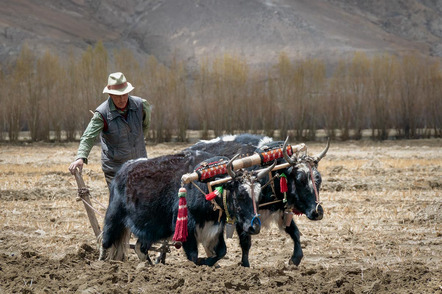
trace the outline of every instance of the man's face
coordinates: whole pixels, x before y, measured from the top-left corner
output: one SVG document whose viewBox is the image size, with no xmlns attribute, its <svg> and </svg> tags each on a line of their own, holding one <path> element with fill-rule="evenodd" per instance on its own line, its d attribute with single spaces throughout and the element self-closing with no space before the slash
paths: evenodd
<svg viewBox="0 0 442 294">
<path fill-rule="evenodd" d="M 117 108 L 123 109 L 127 105 L 128 99 L 128 94 L 120 95 L 116 95 L 110 94 L 110 96 L 113 101 L 113 102 Z"/>
</svg>

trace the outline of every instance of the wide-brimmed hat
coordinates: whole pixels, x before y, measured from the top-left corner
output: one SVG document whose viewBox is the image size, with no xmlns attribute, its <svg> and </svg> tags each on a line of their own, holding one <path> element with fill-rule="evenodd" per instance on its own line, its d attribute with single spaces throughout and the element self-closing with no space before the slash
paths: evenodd
<svg viewBox="0 0 442 294">
<path fill-rule="evenodd" d="M 131 83 L 127 82 L 126 78 L 123 73 L 119 72 L 115 72 L 117 73 L 111 73 L 108 78 L 108 83 L 106 87 L 104 88 L 103 93 L 106 93 L 116 95 L 123 95 L 128 93 L 134 89 L 134 88 Z"/>
</svg>

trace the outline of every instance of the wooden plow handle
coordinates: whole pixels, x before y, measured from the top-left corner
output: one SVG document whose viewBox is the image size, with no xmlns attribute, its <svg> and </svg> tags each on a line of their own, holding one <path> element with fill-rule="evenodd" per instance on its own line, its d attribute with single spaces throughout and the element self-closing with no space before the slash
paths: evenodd
<svg viewBox="0 0 442 294">
<path fill-rule="evenodd" d="M 101 234 L 101 230 L 98 223 L 94 210 L 93 211 L 92 206 L 89 195 L 89 191 L 86 186 L 82 177 L 78 169 L 75 169 L 74 174 L 77 183 L 78 189 L 79 194 L 78 192 L 79 197 L 83 200 L 83 203 L 85 208 L 91 225 L 95 235 L 97 237 Z"/>
</svg>

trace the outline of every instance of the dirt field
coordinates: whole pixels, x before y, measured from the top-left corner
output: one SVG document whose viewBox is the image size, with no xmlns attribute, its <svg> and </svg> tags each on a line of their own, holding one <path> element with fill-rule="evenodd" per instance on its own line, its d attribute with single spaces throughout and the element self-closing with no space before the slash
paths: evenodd
<svg viewBox="0 0 442 294">
<path fill-rule="evenodd" d="M 196 266 L 186 260 L 182 250 L 172 248 L 165 265 L 150 266 L 139 261 L 133 252 L 126 263 L 98 261 L 97 244 L 82 202 L 76 201 L 77 187 L 74 177 L 66 171 L 76 152 L 77 144 L 50 145 L 46 144 L 33 144 L 16 146 L 0 145 L 0 293 L 238 293 L 442 293 L 442 140 L 428 140 L 376 142 L 333 142 L 327 156 L 319 163 L 324 182 L 320 194 L 325 212 L 324 220 L 311 222 L 304 216 L 296 217 L 304 252 L 304 258 L 299 267 L 288 265 L 293 246 L 291 239 L 273 226 L 254 236 L 250 255 L 251 269 L 238 266 L 241 256 L 237 236 L 227 240 L 228 254 L 216 267 Z M 90 188 L 100 225 L 107 205 L 107 189 L 99 164 L 99 147 L 94 147 L 90 160 L 83 173 L 84 180 Z M 187 146 L 158 145 L 147 147 L 150 158 L 177 151 Z M 311 155 L 320 150 L 324 144 L 308 143 Z"/>
</svg>

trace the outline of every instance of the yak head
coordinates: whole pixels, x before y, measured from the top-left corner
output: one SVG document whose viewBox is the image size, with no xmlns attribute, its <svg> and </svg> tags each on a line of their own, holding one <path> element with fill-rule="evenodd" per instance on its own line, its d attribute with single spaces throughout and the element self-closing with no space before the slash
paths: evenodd
<svg viewBox="0 0 442 294">
<path fill-rule="evenodd" d="M 239 156 L 237 155 L 231 159 L 227 165 L 227 171 L 231 179 L 231 180 L 224 184 L 224 188 L 228 195 L 223 195 L 223 197 L 228 197 L 224 200 L 226 208 L 227 223 L 235 222 L 239 233 L 243 232 L 251 235 L 260 233 L 261 225 L 258 213 L 259 198 L 261 193 L 261 186 L 260 179 L 266 176 L 273 168 L 276 164 L 276 161 L 270 166 L 262 170 L 251 171 L 242 169 L 240 170 L 234 171 L 232 167 L 232 162 Z"/>
<path fill-rule="evenodd" d="M 287 139 L 284 143 L 283 152 L 285 160 L 290 164 L 290 167 L 286 169 L 287 181 L 287 203 L 296 211 L 303 213 L 311 220 L 321 220 L 323 217 L 323 209 L 320 203 L 319 194 L 322 179 L 318 169 L 318 163 L 326 154 L 330 145 L 330 140 L 328 140 L 326 147 L 318 154 L 314 156 L 309 156 L 305 154 L 298 156 L 294 154 L 290 157 L 287 153 Z"/>
</svg>

